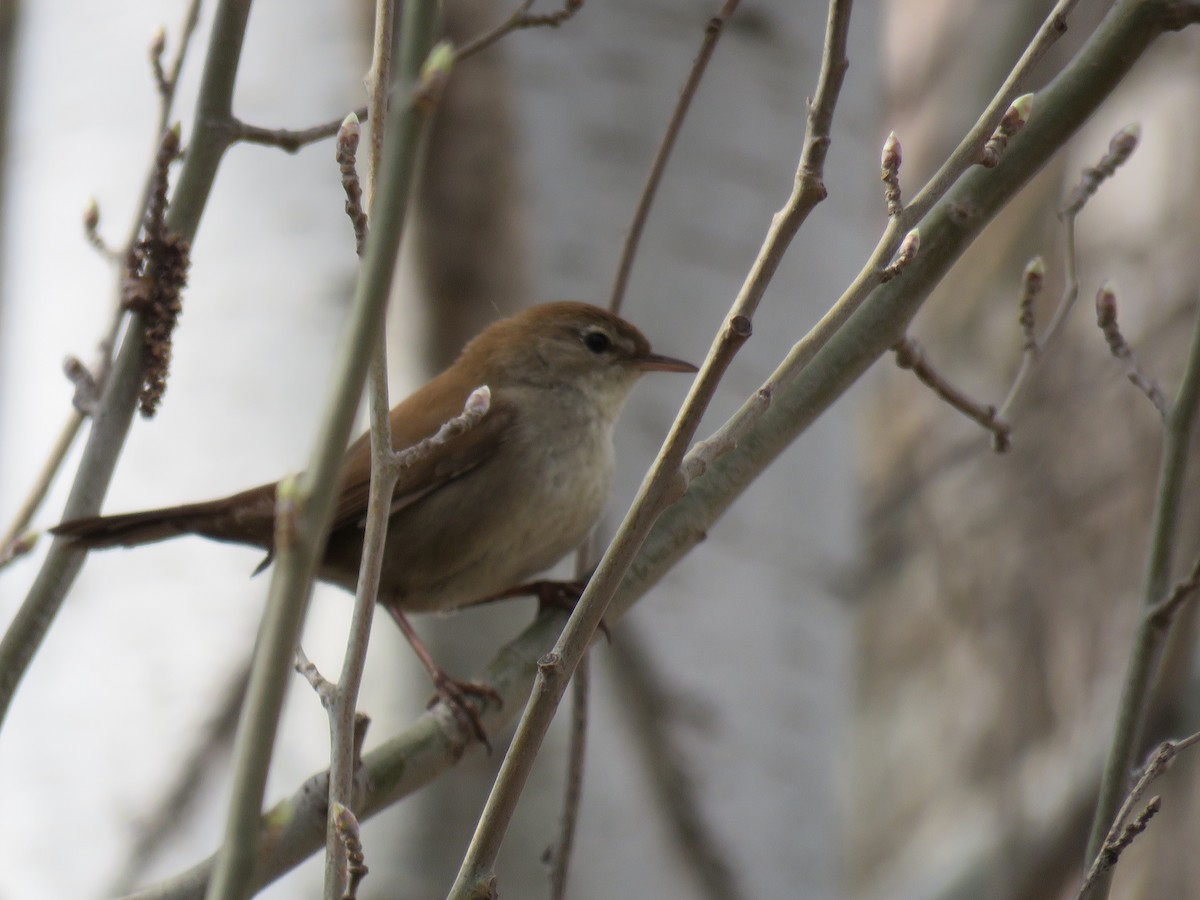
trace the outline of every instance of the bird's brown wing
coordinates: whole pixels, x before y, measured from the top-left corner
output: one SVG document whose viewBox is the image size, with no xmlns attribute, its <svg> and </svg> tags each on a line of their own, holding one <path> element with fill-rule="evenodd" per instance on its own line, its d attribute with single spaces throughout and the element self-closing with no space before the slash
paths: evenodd
<svg viewBox="0 0 1200 900">
<path fill-rule="evenodd" d="M 393 495 L 392 514 L 482 463 L 500 447 L 516 423 L 515 409 L 493 394 L 489 408 L 480 421 L 466 431 L 450 438 L 401 471 Z M 443 385 L 440 378 L 434 380 L 394 409 L 391 414 L 392 439 L 395 450 L 406 449 L 435 434 L 445 422 L 430 409 L 454 410 L 445 419 L 452 419 L 460 413 L 470 391 L 454 390 L 454 385 Z M 362 526 L 366 515 L 370 476 L 370 436 L 365 433 L 349 447 L 345 458 L 341 488 L 335 507 L 331 530 L 350 525 Z M 452 397 L 449 402 L 437 402 L 440 388 Z"/>
</svg>

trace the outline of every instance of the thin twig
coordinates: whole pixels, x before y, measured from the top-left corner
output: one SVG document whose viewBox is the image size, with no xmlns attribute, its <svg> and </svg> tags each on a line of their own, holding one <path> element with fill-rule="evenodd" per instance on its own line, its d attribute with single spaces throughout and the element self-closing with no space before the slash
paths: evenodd
<svg viewBox="0 0 1200 900">
<path fill-rule="evenodd" d="M 1145 373 L 1137 361 L 1129 344 L 1120 330 L 1117 318 L 1117 303 L 1116 290 L 1111 281 L 1106 281 L 1097 292 L 1095 302 L 1098 326 L 1101 330 L 1109 347 L 1111 354 L 1125 365 L 1127 377 L 1151 402 L 1164 420 L 1170 415 L 1170 404 L 1161 386 L 1157 381 Z"/>
<path fill-rule="evenodd" d="M 489 47 L 511 32 L 520 29 L 539 27 L 557 28 L 574 16 L 584 6 L 584 0 L 564 0 L 563 9 L 549 14 L 531 14 L 527 11 L 533 6 L 534 0 L 522 0 L 516 10 L 504 21 L 486 33 L 465 43 L 455 51 L 456 59 L 460 61 Z"/>
<path fill-rule="evenodd" d="M 336 811 L 357 809 L 354 779 L 360 759 L 353 737 L 358 699 L 378 593 L 392 495 L 399 472 L 394 462 L 389 413 L 386 328 L 380 327 L 373 343 L 367 376 L 372 460 L 363 547 L 354 604 L 341 673 L 328 707 L 331 745 L 325 884 L 326 900 L 335 900 L 343 892 L 353 898 L 357 885 L 353 855 Z M 395 0 L 376 0 L 372 62 L 366 81 L 370 113 L 377 124 L 384 121 L 391 75 Z M 336 155 L 346 196 L 346 211 L 353 225 L 358 257 L 363 257 L 369 232 L 356 166 L 358 120 L 352 114 L 340 130 Z M 367 181 L 371 199 L 378 183 L 384 140 L 384 128 L 372 127 L 368 154 Z M 406 57 L 400 78 L 416 83 L 422 61 L 415 53 Z"/>
<path fill-rule="evenodd" d="M 1153 620 L 1161 627 L 1167 627 L 1183 605 L 1194 598 L 1200 590 L 1200 555 L 1194 562 L 1187 576 L 1182 580 L 1176 583 L 1167 597 L 1148 611 L 1147 617 Z"/>
<path fill-rule="evenodd" d="M 1139 143 L 1141 134 L 1140 124 L 1132 124 L 1121 129 L 1111 139 L 1107 152 L 1095 166 L 1085 169 L 1080 182 L 1066 200 L 1060 214 L 1065 217 L 1077 215 L 1096 192 L 1102 183 L 1113 176 L 1118 168 L 1126 162 Z"/>
<path fill-rule="evenodd" d="M 774 216 L 765 244 L 717 336 L 667 438 L 630 509 L 552 651 L 541 660 L 535 688 L 518 726 L 449 896 L 455 900 L 466 900 L 495 880 L 492 872 L 500 845 L 537 754 L 572 672 L 590 643 L 613 595 L 656 518 L 677 495 L 683 483 L 681 465 L 706 405 L 732 355 L 731 345 L 740 346 L 749 334 L 751 318 L 792 237 L 813 208 L 826 194 L 822 178 L 834 107 L 848 63 L 845 53 L 850 11 L 849 1 L 831 0 L 819 83 L 809 114 L 807 134 L 793 193 L 784 210 Z"/>
<path fill-rule="evenodd" d="M 324 123 L 304 129 L 295 130 L 282 128 L 274 129 L 251 125 L 235 118 L 225 124 L 225 131 L 230 141 L 275 147 L 289 153 L 295 153 L 312 143 L 336 136 L 345 119 L 344 117 L 337 120 Z M 354 110 L 353 114 L 361 121 L 368 121 L 368 110 L 365 106 Z"/>
<path fill-rule="evenodd" d="M 550 868 L 549 893 L 551 900 L 565 900 L 567 893 L 568 874 L 582 795 L 582 786 L 585 768 L 590 682 L 590 657 L 586 653 L 576 668 L 572 680 L 570 731 L 562 810 L 559 819 L 559 834 L 556 843 L 546 851 Z"/>
<path fill-rule="evenodd" d="M 303 129 L 270 128 L 253 125 L 232 117 L 224 126 L 228 138 L 232 141 L 275 147 L 290 153 L 295 153 L 313 143 L 336 136 L 345 118 L 330 121 Z M 483 50 L 514 30 L 535 27 L 557 27 L 570 18 L 583 6 L 584 0 L 566 0 L 562 11 L 544 15 L 526 15 L 534 0 L 523 0 L 517 11 L 495 28 L 454 51 L 452 63 L 460 61 Z M 352 111 L 361 122 L 367 121 L 370 114 L 365 106 Z"/>
<path fill-rule="evenodd" d="M 1117 719 L 1106 763 L 1088 846 L 1088 858 L 1093 860 L 1103 847 L 1110 825 L 1126 792 L 1134 759 L 1139 747 L 1149 710 L 1151 689 L 1157 678 L 1163 648 L 1170 632 L 1171 618 L 1152 614 L 1170 593 L 1172 563 L 1177 546 L 1183 507 L 1183 490 L 1195 421 L 1200 408 L 1200 308 L 1198 304 L 1194 334 L 1185 371 L 1165 426 L 1150 549 L 1143 591 L 1144 614 L 1138 626 L 1117 711 Z M 1107 897 L 1109 880 L 1106 872 L 1098 877 L 1092 889 L 1099 898 Z"/>
<path fill-rule="evenodd" d="M 550 869 L 550 897 L 554 900 L 565 900 L 570 862 L 574 845 L 574 838 L 581 805 L 587 743 L 590 693 L 590 672 L 589 657 L 585 654 L 573 677 L 570 726 L 562 808 L 559 819 L 559 835 L 556 843 L 547 850 L 546 856 Z M 576 551 L 574 573 L 576 580 L 581 583 L 586 582 L 594 568 L 598 530 L 594 529 Z"/>
<path fill-rule="evenodd" d="M 107 242 L 99 232 L 99 228 L 101 217 L 98 204 L 93 198 L 85 210 L 83 223 L 85 239 L 107 262 L 119 264 L 124 258 L 125 252 L 114 250 Z"/>
<path fill-rule="evenodd" d="M 724 28 L 724 24 L 736 9 L 739 0 L 726 0 L 720 11 L 706 22 L 703 41 L 672 113 L 644 184 L 622 248 L 622 252 L 610 296 L 608 307 L 614 313 L 620 312 L 638 245 L 662 176 L 691 103 Z"/>
<path fill-rule="evenodd" d="M 302 646 L 297 645 L 293 661 L 293 669 L 307 681 L 317 695 L 322 705 L 327 711 L 331 710 L 337 691 L 337 685 L 325 678 L 314 663 L 307 656 Z"/>
<path fill-rule="evenodd" d="M 1010 424 L 998 417 L 996 407 L 989 404 L 982 404 L 974 400 L 952 384 L 933 367 L 919 342 L 907 336 L 894 347 L 897 365 L 901 368 L 911 370 L 918 379 L 948 404 L 990 432 L 998 446 L 1007 446 L 1011 428 Z"/>
<path fill-rule="evenodd" d="M 1060 212 L 1064 230 L 1064 261 L 1065 283 L 1052 317 L 1040 338 L 1036 337 L 1032 307 L 1044 279 L 1044 267 L 1040 258 L 1036 258 L 1026 267 L 1019 304 L 1023 344 L 1022 358 L 1017 372 L 998 414 L 1001 419 L 1010 420 L 1014 410 L 1029 382 L 1036 365 L 1060 333 L 1078 297 L 1079 289 L 1076 220 L 1103 181 L 1114 174 L 1117 168 L 1127 160 L 1135 148 L 1140 134 L 1139 126 L 1131 125 L 1122 129 L 1111 139 L 1107 152 L 1096 165 L 1085 169 L 1080 182 L 1072 191 Z"/>
<path fill-rule="evenodd" d="M 1080 900 L 1091 897 L 1099 885 L 1101 877 L 1107 875 L 1116 864 L 1121 854 L 1146 827 L 1149 821 L 1160 807 L 1160 798 L 1154 797 L 1132 823 L 1124 824 L 1151 783 L 1168 769 L 1175 757 L 1200 741 L 1200 732 L 1178 741 L 1167 741 L 1160 744 L 1147 761 L 1139 777 L 1129 791 L 1112 821 L 1099 850 L 1094 854 L 1090 867 L 1077 895 Z"/>
<path fill-rule="evenodd" d="M 1021 288 L 1018 299 L 1018 322 L 1022 336 L 1022 355 L 1016 376 L 997 413 L 999 418 L 1007 420 L 1015 404 L 1022 393 L 1040 357 L 1045 340 L 1037 337 L 1034 306 L 1044 284 L 1045 272 L 1044 262 L 1040 256 L 1031 260 L 1024 269 Z M 1078 291 L 1078 282 L 1069 277 L 1060 302 L 1060 309 L 1066 301 L 1072 302 Z M 1068 273 L 1075 273 L 1075 264 L 1073 258 L 1066 266 Z M 1070 253 L 1074 253 L 1074 237 L 1069 241 Z M 996 446 L 996 450 L 1008 450 L 1007 446 Z M 1047 337 L 1051 334 L 1048 328 Z"/>
</svg>

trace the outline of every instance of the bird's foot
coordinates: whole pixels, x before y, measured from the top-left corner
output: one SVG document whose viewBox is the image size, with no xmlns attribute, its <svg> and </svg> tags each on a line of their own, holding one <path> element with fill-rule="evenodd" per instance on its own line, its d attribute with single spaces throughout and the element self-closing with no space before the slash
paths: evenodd
<svg viewBox="0 0 1200 900">
<path fill-rule="evenodd" d="M 482 720 L 479 707 L 472 697 L 487 701 L 493 701 L 499 706 L 503 706 L 503 699 L 496 689 L 484 683 L 472 680 L 459 681 L 452 678 L 441 667 L 437 667 L 429 673 L 434 683 L 435 693 L 428 703 L 430 709 L 440 701 L 446 705 L 459 723 L 479 741 L 490 755 L 493 749 Z"/>
<path fill-rule="evenodd" d="M 456 681 L 437 663 L 404 614 L 393 605 L 387 603 L 385 607 L 412 647 L 422 665 L 429 674 L 434 685 L 436 693 L 429 703 L 430 708 L 440 700 L 445 703 L 460 724 L 485 746 L 487 752 L 491 755 L 492 747 L 481 718 L 479 707 L 468 698 L 473 695 L 484 700 L 492 700 L 499 706 L 504 705 L 500 693 L 490 686 L 476 681 Z"/>
</svg>

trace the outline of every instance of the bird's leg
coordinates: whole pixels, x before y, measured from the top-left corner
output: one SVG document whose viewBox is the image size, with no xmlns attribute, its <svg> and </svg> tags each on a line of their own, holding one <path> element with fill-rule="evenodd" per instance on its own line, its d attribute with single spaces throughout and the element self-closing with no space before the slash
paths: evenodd
<svg viewBox="0 0 1200 900">
<path fill-rule="evenodd" d="M 459 721 L 466 726 L 485 747 L 488 753 L 492 753 L 492 747 L 481 719 L 478 707 L 469 699 L 469 694 L 493 700 L 500 706 L 503 702 L 499 693 L 489 685 L 473 681 L 457 681 L 439 666 L 404 614 L 390 603 L 384 605 L 410 644 L 421 663 L 432 679 L 436 693 L 430 703 L 430 707 L 439 699 L 444 702 Z"/>
</svg>

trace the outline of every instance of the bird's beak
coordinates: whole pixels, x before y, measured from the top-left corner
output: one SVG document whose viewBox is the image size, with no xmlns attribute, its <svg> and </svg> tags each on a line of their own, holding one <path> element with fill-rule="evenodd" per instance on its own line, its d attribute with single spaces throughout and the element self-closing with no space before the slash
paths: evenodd
<svg viewBox="0 0 1200 900">
<path fill-rule="evenodd" d="M 643 371 L 657 371 L 694 373 L 699 371 L 697 366 L 685 361 L 653 353 L 649 353 L 634 360 L 635 367 Z"/>
</svg>

